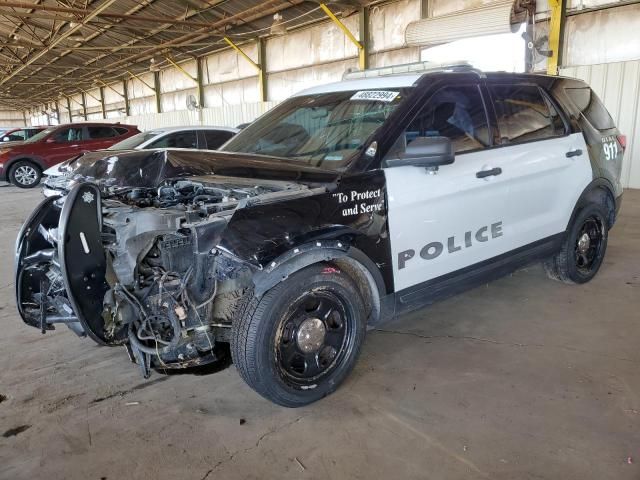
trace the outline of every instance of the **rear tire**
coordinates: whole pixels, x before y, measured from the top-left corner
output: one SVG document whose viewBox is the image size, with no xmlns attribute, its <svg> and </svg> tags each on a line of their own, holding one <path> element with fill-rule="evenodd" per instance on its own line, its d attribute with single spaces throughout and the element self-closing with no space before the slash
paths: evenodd
<svg viewBox="0 0 640 480">
<path fill-rule="evenodd" d="M 20 188 L 35 188 L 40 182 L 42 174 L 40 167 L 28 160 L 21 160 L 12 165 L 9 174 L 9 179 L 12 184 Z"/>
<path fill-rule="evenodd" d="M 544 263 L 544 267 L 549 278 L 571 284 L 577 283 L 581 284 L 590 281 L 597 273 L 603 261 L 606 251 L 608 236 L 608 215 L 602 205 L 591 203 L 581 209 L 574 220 L 560 251 Z"/>
<path fill-rule="evenodd" d="M 332 266 L 316 264 L 295 273 L 258 299 L 249 292 L 244 304 L 238 309 L 233 322 L 231 349 L 233 360 L 240 375 L 247 384 L 259 394 L 277 404 L 287 407 L 300 407 L 316 401 L 333 392 L 352 370 L 358 356 L 365 333 L 366 313 L 363 299 L 354 281 L 345 273 Z"/>
</svg>

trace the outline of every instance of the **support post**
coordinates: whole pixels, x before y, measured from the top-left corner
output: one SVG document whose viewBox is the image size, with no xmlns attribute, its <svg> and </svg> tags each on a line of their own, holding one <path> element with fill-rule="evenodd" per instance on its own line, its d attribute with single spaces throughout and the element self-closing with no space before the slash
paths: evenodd
<svg viewBox="0 0 640 480">
<path fill-rule="evenodd" d="M 359 41 L 354 36 L 349 30 L 335 15 L 323 2 L 320 5 L 321 8 L 326 14 L 343 32 L 352 43 L 357 47 L 359 54 L 359 66 L 360 70 L 366 69 L 367 60 L 366 58 L 367 56 L 364 45 Z"/>
<path fill-rule="evenodd" d="M 86 96 L 84 91 L 82 91 L 81 96 L 82 101 L 83 117 L 85 121 L 88 120 L 86 104 Z"/>
<path fill-rule="evenodd" d="M 421 0 L 420 5 L 420 14 L 421 18 L 428 18 L 429 16 L 429 0 Z"/>
<path fill-rule="evenodd" d="M 55 109 L 56 119 L 58 126 L 60 123 L 60 110 L 59 103 L 56 99 L 54 103 Z"/>
<path fill-rule="evenodd" d="M 362 7 L 359 12 L 359 36 L 362 47 L 359 51 L 359 66 L 361 70 L 365 70 L 369 68 L 369 56 L 370 34 L 370 7 Z"/>
<path fill-rule="evenodd" d="M 103 120 L 107 118 L 106 113 L 106 108 L 104 94 L 104 87 L 99 87 L 100 97 L 100 101 L 102 116 Z"/>
<path fill-rule="evenodd" d="M 155 73 L 154 71 L 154 87 L 153 89 L 155 93 L 156 107 L 156 109 L 157 113 L 161 113 L 162 111 L 161 103 L 160 72 L 156 71 Z"/>
<path fill-rule="evenodd" d="M 123 88 L 123 95 L 125 106 L 125 116 L 130 116 L 130 105 L 128 93 L 128 85 L 127 80 L 123 80 L 122 82 Z"/>
<path fill-rule="evenodd" d="M 267 70 L 266 57 L 266 41 L 262 38 L 258 38 L 257 43 L 258 60 L 258 64 L 260 68 L 258 72 L 258 84 L 260 101 L 265 103 L 268 99 Z"/>
<path fill-rule="evenodd" d="M 69 123 L 71 123 L 73 122 L 73 118 L 71 106 L 70 97 L 67 96 L 66 99 L 67 108 L 69 116 Z"/>
<path fill-rule="evenodd" d="M 547 65 L 547 73 L 551 75 L 558 75 L 558 69 L 561 64 L 562 60 L 563 39 L 564 33 L 564 26 L 566 17 L 565 0 L 549 0 L 549 5 L 551 13 L 549 28 L 549 49 L 551 52 L 551 57 L 549 57 Z"/>
<path fill-rule="evenodd" d="M 197 76 L 196 78 L 198 90 L 197 93 L 197 97 L 198 105 L 203 109 L 205 101 L 204 92 L 204 81 L 203 62 L 202 58 L 196 58 L 197 70 Z"/>
</svg>

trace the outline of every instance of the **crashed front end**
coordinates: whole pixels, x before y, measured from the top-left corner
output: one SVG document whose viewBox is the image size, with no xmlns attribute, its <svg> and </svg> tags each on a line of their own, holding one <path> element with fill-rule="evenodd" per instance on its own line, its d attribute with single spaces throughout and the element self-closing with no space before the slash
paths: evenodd
<svg viewBox="0 0 640 480">
<path fill-rule="evenodd" d="M 48 198 L 41 203 L 22 228 L 16 244 L 16 291 L 18 310 L 24 322 L 45 332 L 54 329 L 56 324 L 65 324 L 80 336 L 87 336 L 102 345 L 124 345 L 145 376 L 149 376 L 151 369 L 173 369 L 208 364 L 221 358 L 229 341 L 232 316 L 239 305 L 257 267 L 218 246 L 220 239 L 233 213 L 249 204 L 298 193 L 302 186 L 278 181 L 269 182 L 241 179 L 203 178 L 169 181 L 157 188 L 124 188 L 105 190 L 92 183 L 79 183 L 65 196 Z"/>
</svg>

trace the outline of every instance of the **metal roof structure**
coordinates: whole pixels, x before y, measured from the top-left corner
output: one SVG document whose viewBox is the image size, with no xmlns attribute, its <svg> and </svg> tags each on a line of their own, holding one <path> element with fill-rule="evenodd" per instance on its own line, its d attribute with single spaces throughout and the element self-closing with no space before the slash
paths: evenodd
<svg viewBox="0 0 640 480">
<path fill-rule="evenodd" d="M 127 70 L 136 74 L 149 72 L 152 59 L 154 68 L 161 68 L 171 63 L 192 59 L 227 47 L 225 36 L 237 44 L 269 35 L 274 14 L 279 13 L 287 29 L 294 29 L 326 18 L 318 3 L 300 0 L 268 0 L 263 2 L 247 0 L 42 0 L 18 1 L 0 0 L 0 105 L 22 110 L 34 105 L 52 101 L 63 95 L 70 96 L 95 86 L 128 78 Z M 344 4 L 365 2 L 352 1 L 333 5 L 337 12 L 345 9 Z"/>
</svg>

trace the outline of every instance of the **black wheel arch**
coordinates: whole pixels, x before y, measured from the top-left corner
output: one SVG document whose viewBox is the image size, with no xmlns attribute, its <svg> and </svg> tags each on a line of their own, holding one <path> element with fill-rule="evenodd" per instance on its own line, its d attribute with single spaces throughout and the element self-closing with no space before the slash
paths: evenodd
<svg viewBox="0 0 640 480">
<path fill-rule="evenodd" d="M 331 263 L 346 273 L 360 288 L 368 312 L 368 323 L 376 323 L 381 315 L 381 300 L 386 294 L 386 287 L 382 275 L 374 262 L 363 252 L 346 241 L 342 240 L 318 240 L 296 246 L 269 263 L 267 267 L 255 273 L 253 277 L 254 289 L 254 295 L 259 298 L 276 285 L 285 280 L 294 273 L 314 264 L 323 263 Z"/>
<path fill-rule="evenodd" d="M 594 203 L 602 205 L 608 213 L 607 223 L 610 230 L 615 223 L 617 211 L 613 185 L 605 178 L 600 177 L 595 179 L 584 189 L 577 202 L 574 208 L 566 228 L 567 232 L 569 230 L 580 210 L 587 204 Z"/>
</svg>

